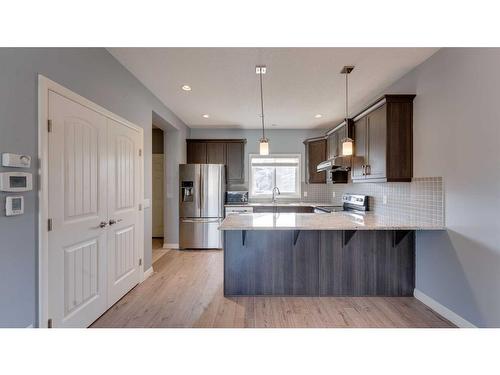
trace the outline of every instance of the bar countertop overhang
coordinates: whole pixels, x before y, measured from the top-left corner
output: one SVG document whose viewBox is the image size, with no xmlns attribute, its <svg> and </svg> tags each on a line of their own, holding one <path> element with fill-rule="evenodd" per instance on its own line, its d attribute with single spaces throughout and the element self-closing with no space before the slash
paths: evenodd
<svg viewBox="0 0 500 375">
<path fill-rule="evenodd" d="M 445 226 L 440 224 L 435 224 L 421 221 L 417 218 L 410 218 L 390 217 L 369 213 L 359 214 L 347 212 L 335 212 L 326 214 L 308 213 L 252 213 L 227 216 L 221 224 L 219 229 L 224 231 L 229 230 L 445 230 Z"/>
</svg>

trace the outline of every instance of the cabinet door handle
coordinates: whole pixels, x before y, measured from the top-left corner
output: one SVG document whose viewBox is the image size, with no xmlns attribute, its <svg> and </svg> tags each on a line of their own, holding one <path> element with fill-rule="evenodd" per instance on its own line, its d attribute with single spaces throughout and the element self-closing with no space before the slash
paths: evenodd
<svg viewBox="0 0 500 375">
<path fill-rule="evenodd" d="M 366 166 L 364 165 L 362 165 L 362 175 L 365 176 L 366 174 Z"/>
<path fill-rule="evenodd" d="M 370 175 L 371 173 L 371 167 L 370 165 L 366 165 L 365 168 L 366 173 L 365 171 L 366 176 L 367 175 Z"/>
</svg>

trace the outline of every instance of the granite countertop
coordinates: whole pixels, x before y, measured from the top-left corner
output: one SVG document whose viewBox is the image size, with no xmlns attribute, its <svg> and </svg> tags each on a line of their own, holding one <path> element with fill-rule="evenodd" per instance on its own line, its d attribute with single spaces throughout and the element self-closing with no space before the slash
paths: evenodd
<svg viewBox="0 0 500 375">
<path fill-rule="evenodd" d="M 442 225 L 432 224 L 421 222 L 414 218 L 414 220 L 382 216 L 371 213 L 360 214 L 345 212 L 337 212 L 324 214 L 306 213 L 260 213 L 232 215 L 226 217 L 219 228 L 221 230 L 443 230 L 446 228 Z"/>
<path fill-rule="evenodd" d="M 251 202 L 239 204 L 225 204 L 225 207 L 250 207 L 265 206 L 288 207 L 286 206 L 295 207 L 307 207 L 330 206 L 338 206 L 331 203 L 304 202 L 279 202 L 274 203 L 270 202 Z"/>
</svg>

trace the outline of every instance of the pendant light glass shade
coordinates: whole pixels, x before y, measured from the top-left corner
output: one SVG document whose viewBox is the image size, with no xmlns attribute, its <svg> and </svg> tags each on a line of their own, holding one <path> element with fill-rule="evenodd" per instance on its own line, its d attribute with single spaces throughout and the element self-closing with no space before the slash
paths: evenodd
<svg viewBox="0 0 500 375">
<path fill-rule="evenodd" d="M 349 156 L 353 155 L 353 140 L 350 138 L 345 138 L 342 142 L 342 156 Z"/>
<path fill-rule="evenodd" d="M 266 138 L 262 138 L 260 139 L 259 154 L 262 155 L 269 155 L 269 146 L 268 139 Z"/>
</svg>

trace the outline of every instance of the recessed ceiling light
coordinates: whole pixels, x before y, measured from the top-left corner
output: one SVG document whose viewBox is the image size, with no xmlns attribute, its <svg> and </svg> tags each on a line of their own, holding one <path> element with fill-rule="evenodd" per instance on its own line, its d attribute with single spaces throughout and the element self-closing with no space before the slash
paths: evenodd
<svg viewBox="0 0 500 375">
<path fill-rule="evenodd" d="M 202 117 L 207 119 L 211 116 L 209 114 L 203 114 Z"/>
<path fill-rule="evenodd" d="M 191 86 L 187 85 L 183 85 L 182 87 L 181 85 L 182 90 L 186 91 L 190 91 L 192 90 Z"/>
<path fill-rule="evenodd" d="M 316 114 L 314 117 L 317 119 L 322 118 L 322 114 Z"/>
</svg>

